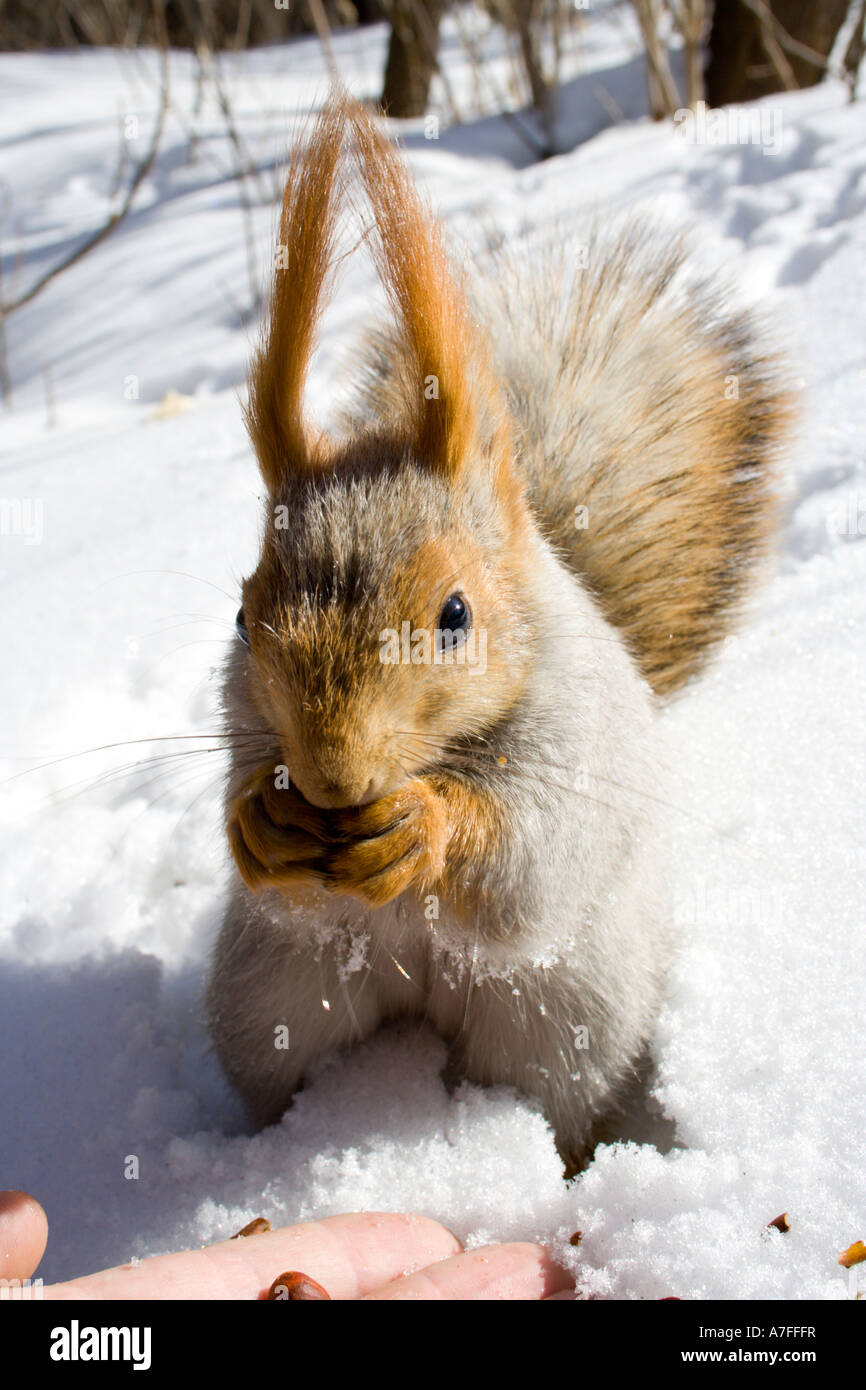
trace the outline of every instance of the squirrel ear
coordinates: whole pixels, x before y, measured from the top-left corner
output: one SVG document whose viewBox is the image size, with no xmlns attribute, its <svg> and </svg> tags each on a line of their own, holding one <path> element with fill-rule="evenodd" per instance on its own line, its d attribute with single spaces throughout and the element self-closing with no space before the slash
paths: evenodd
<svg viewBox="0 0 866 1390">
<path fill-rule="evenodd" d="M 308 142 L 298 143 L 293 151 L 283 197 L 273 283 L 262 339 L 251 364 L 246 422 L 266 484 L 273 493 L 287 472 L 307 471 L 318 466 L 321 440 L 303 418 L 303 392 L 318 322 L 330 285 L 339 197 L 338 181 L 346 118 L 343 99 L 334 96 L 320 114 Z"/>
<path fill-rule="evenodd" d="M 399 154 L 380 132 L 371 116 L 355 101 L 345 105 L 356 138 L 361 178 L 375 218 L 373 255 L 397 322 L 409 367 L 402 389 L 414 447 L 419 460 L 453 478 L 487 453 L 498 467 L 507 457 L 505 413 L 488 362 L 485 342 L 474 328 L 462 289 L 455 281 L 436 221 L 423 203 Z"/>
</svg>

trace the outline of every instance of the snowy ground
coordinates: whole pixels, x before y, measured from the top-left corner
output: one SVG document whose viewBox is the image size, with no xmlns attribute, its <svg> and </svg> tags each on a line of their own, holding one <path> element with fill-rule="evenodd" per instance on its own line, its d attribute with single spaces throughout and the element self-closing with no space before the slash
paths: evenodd
<svg viewBox="0 0 866 1390">
<path fill-rule="evenodd" d="M 781 112 L 781 147 L 694 145 L 643 118 L 643 75 L 627 18 L 592 15 L 562 105 L 562 156 L 536 165 L 509 123 L 479 117 L 428 142 L 419 123 L 406 131 L 413 168 L 454 231 L 471 235 L 479 220 L 507 234 L 590 207 L 603 217 L 637 205 L 704 227 L 747 290 L 770 301 L 802 385 L 802 433 L 789 461 L 790 507 L 778 568 L 747 626 L 710 673 L 664 716 L 674 765 L 672 874 L 684 945 L 656 1037 L 657 1099 L 622 1128 L 630 1142 L 602 1147 L 588 1172 L 567 1188 L 544 1120 L 514 1094 L 466 1088 L 450 1099 L 437 1078 L 444 1050 L 434 1035 L 396 1029 L 350 1058 L 327 1062 L 280 1126 L 251 1138 L 210 1054 L 199 1007 L 204 958 L 218 925 L 227 863 L 218 819 L 222 755 L 197 744 L 135 741 L 215 732 L 216 672 L 231 632 L 240 578 L 255 561 L 258 483 L 237 405 L 251 333 L 244 227 L 220 113 L 204 111 L 195 159 L 177 113 L 133 213 L 119 231 L 8 322 L 15 409 L 1 414 L 2 733 L 0 947 L 0 1186 L 29 1189 L 46 1205 L 52 1233 L 42 1275 L 60 1279 L 137 1256 L 225 1237 L 260 1212 L 275 1223 L 359 1208 L 420 1209 L 474 1241 L 543 1237 L 567 1253 L 583 1292 L 605 1297 L 844 1298 L 851 1294 L 835 1255 L 866 1232 L 866 1059 L 858 1017 L 866 990 L 863 863 L 866 639 L 866 109 L 833 84 L 771 102 L 765 130 Z M 156 102 L 153 56 L 94 53 L 0 57 L 5 293 L 22 288 L 98 222 L 109 202 L 119 118 L 140 116 L 136 153 L 145 148 Z M 241 133 L 266 179 L 300 112 L 323 98 L 326 72 L 316 42 L 224 60 Z M 369 267 L 356 263 L 330 316 L 312 384 L 317 409 L 372 293 Z M 376 91 L 383 56 L 381 29 L 337 37 L 338 63 L 359 95 Z M 455 91 L 471 116 L 471 76 L 450 29 L 445 54 Z M 189 114 L 194 96 L 188 55 L 171 58 L 176 108 Z M 258 268 L 267 266 L 272 212 L 254 209 Z M 158 410 L 169 389 L 191 397 L 181 414 Z M 787 1236 L 765 1228 L 783 1210 L 793 1223 Z M 130 1154 L 140 1158 L 139 1181 L 123 1177 Z M 631 119 L 610 126 L 611 98 Z"/>
</svg>

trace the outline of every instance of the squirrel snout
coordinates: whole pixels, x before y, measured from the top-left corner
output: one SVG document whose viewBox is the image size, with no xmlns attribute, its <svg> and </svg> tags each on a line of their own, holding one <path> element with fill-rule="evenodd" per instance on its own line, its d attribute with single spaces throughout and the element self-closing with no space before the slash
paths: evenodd
<svg viewBox="0 0 866 1390">
<path fill-rule="evenodd" d="M 308 803 L 324 810 L 341 809 L 366 805 L 400 788 L 407 779 L 406 769 L 391 754 L 392 737 L 389 723 L 376 717 L 374 710 L 366 714 L 363 720 L 353 712 L 352 717 L 345 720 L 296 717 L 290 730 L 283 729 L 278 736 L 290 779 Z"/>
<path fill-rule="evenodd" d="M 308 802 L 323 809 L 337 809 L 364 805 L 377 799 L 380 794 L 376 789 L 376 779 L 372 777 L 362 791 L 357 789 L 362 785 L 331 782 L 322 782 L 320 786 L 310 789 L 301 786 L 302 793 Z"/>
<path fill-rule="evenodd" d="M 324 766 L 318 766 L 309 758 L 302 767 L 295 764 L 290 774 L 291 779 L 303 796 L 311 805 L 324 809 L 336 809 L 366 805 L 395 790 L 405 779 L 402 773 L 397 776 L 392 775 L 388 768 L 376 770 L 371 777 L 369 768 L 355 770 L 347 769 L 335 770 L 325 759 L 321 760 Z"/>
</svg>

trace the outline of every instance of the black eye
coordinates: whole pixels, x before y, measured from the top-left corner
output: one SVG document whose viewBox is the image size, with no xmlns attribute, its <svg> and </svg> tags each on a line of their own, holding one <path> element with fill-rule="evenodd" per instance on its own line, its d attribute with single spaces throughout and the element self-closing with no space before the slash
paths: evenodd
<svg viewBox="0 0 866 1390">
<path fill-rule="evenodd" d="M 453 594 L 446 601 L 441 611 L 437 624 L 443 647 L 455 646 L 464 640 L 471 626 L 471 611 L 468 604 L 460 594 Z"/>
<path fill-rule="evenodd" d="M 249 634 L 245 622 L 244 608 L 240 608 L 236 616 L 236 628 L 237 634 L 243 643 L 248 647 L 250 646 Z"/>
</svg>

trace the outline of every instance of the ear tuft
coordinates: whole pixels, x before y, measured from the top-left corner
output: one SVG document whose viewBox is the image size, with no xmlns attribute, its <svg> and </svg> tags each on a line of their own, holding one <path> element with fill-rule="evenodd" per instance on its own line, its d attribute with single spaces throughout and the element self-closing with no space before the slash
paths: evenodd
<svg viewBox="0 0 866 1390">
<path fill-rule="evenodd" d="M 376 265 L 391 305 L 410 367 L 404 386 L 404 405 L 418 458 L 453 479 L 481 449 L 491 447 L 491 433 L 500 435 L 495 452 L 504 456 L 506 425 L 500 398 L 488 365 L 485 341 L 474 327 L 462 288 L 455 280 L 436 220 L 422 201 L 399 153 L 381 132 L 373 118 L 354 101 L 346 108 L 355 136 L 362 183 L 373 212 L 375 224 L 373 250 Z"/>
<path fill-rule="evenodd" d="M 345 191 L 347 162 L 343 156 L 347 133 L 354 135 L 360 180 L 373 214 L 372 244 L 375 264 L 395 315 L 401 358 L 406 369 L 400 375 L 400 430 L 419 461 L 451 478 L 484 460 L 501 487 L 512 493 L 515 484 L 509 470 L 509 431 L 506 413 L 489 365 L 486 341 L 473 325 L 464 294 L 453 274 L 437 223 L 419 195 L 401 157 L 360 104 L 338 88 L 320 114 L 308 140 L 297 144 L 291 159 L 282 205 L 274 276 L 262 340 L 251 365 L 246 421 L 264 479 L 272 494 L 284 479 L 328 466 L 332 443 L 310 427 L 303 414 L 303 394 L 319 318 L 331 290 L 338 215 Z"/>
<path fill-rule="evenodd" d="M 307 471 L 318 464 L 319 441 L 303 418 L 303 393 L 319 317 L 330 289 L 337 216 L 340 203 L 340 164 L 346 124 L 345 98 L 333 97 L 320 114 L 307 142 L 299 141 L 292 154 L 282 203 L 274 275 L 262 340 L 251 364 L 246 422 L 267 487 L 274 493 L 285 474 Z"/>
</svg>

